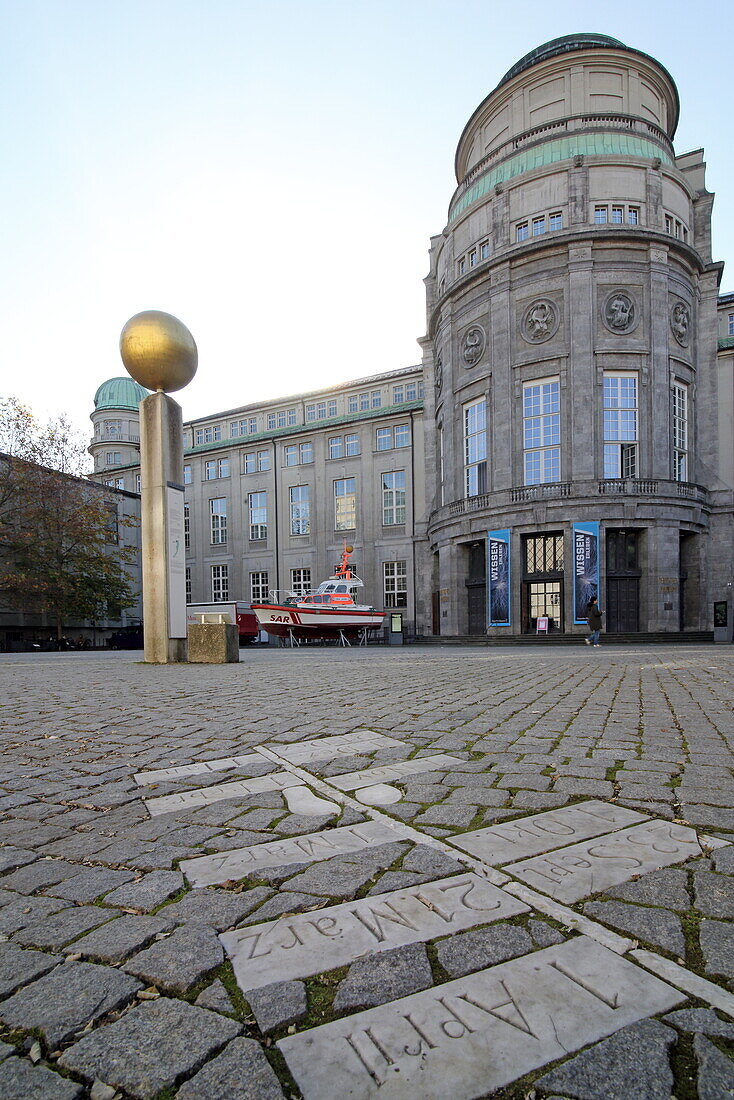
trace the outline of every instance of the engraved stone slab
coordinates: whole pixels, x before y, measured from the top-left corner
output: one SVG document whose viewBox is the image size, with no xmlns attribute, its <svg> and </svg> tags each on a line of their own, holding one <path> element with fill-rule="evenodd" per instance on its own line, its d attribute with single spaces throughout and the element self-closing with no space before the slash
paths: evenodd
<svg viewBox="0 0 734 1100">
<path fill-rule="evenodd" d="M 462 1100 L 490 1094 L 527 1073 L 645 1017 L 653 1015 L 686 999 L 676 990 L 592 940 L 582 936 L 428 990 L 280 1040 L 277 1044 L 306 1100 L 317 1100 L 325 1096 L 349 1096 L 351 1100 L 401 1100 L 410 1095 L 425 1100 Z"/>
<path fill-rule="evenodd" d="M 290 786 L 303 784 L 303 780 L 287 772 L 275 772 L 268 775 L 211 786 L 142 800 L 152 817 L 169 812 L 189 810 L 208 805 L 221 800 L 240 798 L 252 794 L 281 790 Z"/>
<path fill-rule="evenodd" d="M 627 881 L 635 876 L 700 855 L 701 851 L 695 832 L 691 829 L 660 820 L 653 820 L 601 838 L 577 844 L 556 852 L 508 865 L 505 869 L 538 890 L 562 902 L 572 902 Z"/>
<path fill-rule="evenodd" d="M 408 775 L 463 766 L 465 762 L 455 757 L 444 754 L 416 758 L 405 761 L 342 774 L 330 777 L 328 782 L 339 789 L 345 791 L 353 790 L 379 783 L 389 783 Z"/>
<path fill-rule="evenodd" d="M 231 958 L 238 983 L 244 992 L 273 982 L 310 976 L 351 962 L 365 955 L 434 938 L 529 911 L 529 907 L 471 872 L 334 906 L 311 913 L 224 933 L 220 939 Z"/>
<path fill-rule="evenodd" d="M 165 780 L 175 779 L 192 775 L 237 768 L 245 769 L 251 765 L 255 765 L 259 768 L 263 763 L 263 757 L 256 753 L 250 752 L 239 756 L 215 759 L 167 768 L 141 772 L 134 775 L 134 779 L 138 785 L 146 785 Z"/>
<path fill-rule="evenodd" d="M 403 797 L 403 793 L 400 789 L 390 785 L 384 784 L 376 784 L 373 786 L 360 788 L 356 795 L 357 800 L 367 805 L 378 806 L 389 805 L 401 800 Z"/>
<path fill-rule="evenodd" d="M 293 813 L 311 816 L 335 815 L 339 813 L 341 807 L 333 802 L 317 797 L 306 785 L 295 785 L 285 789 L 284 796 L 289 810 Z"/>
<path fill-rule="evenodd" d="M 648 820 L 647 816 L 620 806 L 594 800 L 581 804 L 541 813 L 510 822 L 462 834 L 451 839 L 452 844 L 490 864 L 499 865 L 539 854 Z"/>
<path fill-rule="evenodd" d="M 193 887 L 212 885 L 256 873 L 260 869 L 293 863 L 325 860 L 337 855 L 361 850 L 368 847 L 406 838 L 410 834 L 406 830 L 377 821 L 369 821 L 359 825 L 346 826 L 241 848 L 218 855 L 204 856 L 181 861 L 180 867 Z"/>
<path fill-rule="evenodd" d="M 406 743 L 375 731 L 364 730 L 342 735 L 337 735 L 315 740 L 285 745 L 269 744 L 268 748 L 282 758 L 294 764 L 300 765 L 319 760 L 331 760 L 341 755 L 352 756 L 356 753 L 363 754 L 386 748 L 402 746 Z"/>
</svg>

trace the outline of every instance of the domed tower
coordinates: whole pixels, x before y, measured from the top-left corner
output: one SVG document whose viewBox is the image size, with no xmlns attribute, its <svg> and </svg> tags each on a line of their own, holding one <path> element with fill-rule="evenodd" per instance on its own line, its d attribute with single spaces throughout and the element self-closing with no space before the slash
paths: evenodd
<svg viewBox="0 0 734 1100">
<path fill-rule="evenodd" d="M 116 377 L 104 382 L 97 390 L 94 400 L 94 410 L 91 417 L 95 433 L 88 449 L 94 458 L 94 471 L 96 475 L 107 473 L 122 487 L 135 491 L 134 476 L 128 472 L 126 479 L 126 468 L 140 465 L 139 404 L 149 393 L 144 388 L 129 377 Z"/>
<path fill-rule="evenodd" d="M 713 197 L 705 188 L 702 150 L 676 156 L 672 143 L 679 115 L 678 93 L 671 77 L 657 60 L 606 35 L 579 34 L 547 42 L 514 65 L 471 116 L 459 140 L 455 161 L 457 182 L 443 233 L 432 239 L 427 294 L 426 379 L 432 377 L 435 426 L 434 498 L 427 534 L 432 555 L 434 628 L 448 634 L 584 633 L 588 598 L 597 593 L 608 632 L 671 631 L 710 628 L 707 614 L 712 560 L 710 508 L 716 495 L 716 294 L 722 265 L 712 264 L 710 226 Z"/>
</svg>

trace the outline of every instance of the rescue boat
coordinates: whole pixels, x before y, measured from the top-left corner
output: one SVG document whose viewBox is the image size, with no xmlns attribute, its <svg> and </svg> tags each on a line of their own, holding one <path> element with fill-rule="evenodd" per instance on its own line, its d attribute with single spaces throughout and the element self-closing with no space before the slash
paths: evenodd
<svg viewBox="0 0 734 1100">
<path fill-rule="evenodd" d="M 291 595 L 282 603 L 253 602 L 251 606 L 262 629 L 274 636 L 287 638 L 296 643 L 303 639 L 334 639 L 348 645 L 352 639 L 365 640 L 367 632 L 380 629 L 386 613 L 371 606 L 357 602 L 357 594 L 365 585 L 353 570 L 349 559 L 354 547 L 345 545 L 340 563 L 333 576 L 319 585 L 317 589 L 304 596 Z"/>
</svg>

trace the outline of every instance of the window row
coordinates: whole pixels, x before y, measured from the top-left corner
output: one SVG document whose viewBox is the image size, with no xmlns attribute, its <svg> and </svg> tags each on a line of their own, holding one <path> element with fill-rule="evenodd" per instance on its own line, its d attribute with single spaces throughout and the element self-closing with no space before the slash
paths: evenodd
<svg viewBox="0 0 734 1100">
<path fill-rule="evenodd" d="M 561 429 L 560 380 L 556 378 L 525 382 L 522 393 L 522 432 L 524 485 L 534 485 L 561 481 Z M 638 380 L 635 373 L 605 373 L 603 381 L 603 478 L 638 478 L 639 413 L 638 402 Z M 464 493 L 468 498 L 488 491 L 488 465 L 487 401 L 483 398 L 463 406 L 464 452 Z M 689 474 L 689 429 L 688 386 L 676 381 L 671 389 L 672 479 L 687 482 Z M 439 461 L 442 460 L 442 434 L 440 434 Z"/>
<path fill-rule="evenodd" d="M 383 605 L 385 609 L 403 608 L 407 607 L 407 562 L 403 560 L 397 560 L 382 563 L 382 575 Z M 230 597 L 229 568 L 227 564 L 219 564 L 210 566 L 211 589 L 211 602 L 228 602 Z M 261 570 L 249 572 L 249 598 L 252 603 L 267 602 L 271 597 L 268 571 Z M 298 597 L 306 596 L 312 589 L 311 568 L 295 568 L 290 571 L 290 593 Z M 192 603 L 192 586 L 191 567 L 186 567 L 186 603 Z"/>
<path fill-rule="evenodd" d="M 456 262 L 457 276 L 462 276 L 482 262 L 489 259 L 491 253 L 489 240 L 486 239 L 473 246 L 462 256 L 458 258 Z"/>
<path fill-rule="evenodd" d="M 410 426 L 406 423 L 375 429 L 374 451 L 382 451 L 410 446 Z M 350 434 L 328 437 L 326 445 L 328 458 L 334 459 L 361 455 L 360 436 L 354 432 Z M 283 447 L 282 466 L 287 467 L 312 464 L 314 460 L 314 445 L 312 441 L 305 441 L 297 444 L 288 444 Z M 250 452 L 242 452 L 242 473 L 268 472 L 271 468 L 271 450 L 263 449 Z M 204 481 L 230 477 L 230 456 L 224 456 L 204 461 L 202 472 Z M 184 467 L 184 485 L 192 485 L 192 465 L 188 462 Z M 114 452 L 117 457 L 115 462 L 111 453 L 107 455 L 109 465 L 120 464 L 119 452 Z"/>
<path fill-rule="evenodd" d="M 598 204 L 594 206 L 593 215 L 594 224 L 615 224 L 620 225 L 624 224 L 636 226 L 640 224 L 640 206 L 623 203 L 613 203 L 611 204 Z"/>
<path fill-rule="evenodd" d="M 406 521 L 406 471 L 392 471 L 381 474 L 381 502 L 383 526 L 403 526 Z M 354 530 L 357 525 L 356 479 L 352 477 L 333 481 L 334 530 Z M 312 488 L 308 485 L 289 486 L 289 511 L 290 533 L 293 537 L 312 534 Z M 247 501 L 248 515 L 248 536 L 251 541 L 266 540 L 268 532 L 268 507 L 266 490 L 248 493 Z M 227 544 L 227 497 L 209 499 L 209 524 L 211 545 Z M 190 550 L 190 505 L 187 501 L 184 506 L 184 531 L 185 549 Z"/>
<path fill-rule="evenodd" d="M 516 224 L 515 231 L 515 238 L 516 242 L 543 235 L 547 232 L 557 231 L 563 229 L 563 216 L 561 211 L 553 211 L 546 214 L 545 213 L 523 221 Z"/>
</svg>

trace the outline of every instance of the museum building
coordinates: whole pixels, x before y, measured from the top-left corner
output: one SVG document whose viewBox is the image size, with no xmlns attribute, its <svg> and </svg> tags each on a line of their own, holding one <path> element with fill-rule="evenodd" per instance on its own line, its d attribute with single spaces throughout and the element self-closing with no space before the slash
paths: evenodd
<svg viewBox="0 0 734 1100">
<path fill-rule="evenodd" d="M 460 137 L 455 162 L 457 183 L 443 231 L 431 240 L 423 364 L 317 391 L 222 412 L 184 424 L 187 528 L 187 588 L 191 601 L 265 598 L 272 590 L 302 592 L 331 573 L 344 539 L 352 543 L 369 600 L 405 610 L 406 621 L 421 635 L 583 634 L 589 594 L 598 591 L 608 633 L 711 631 L 714 603 L 726 606 L 731 639 L 734 514 L 734 296 L 717 294 L 724 265 L 711 259 L 712 194 L 706 189 L 703 150 L 677 154 L 672 144 L 680 111 L 673 78 L 655 59 L 608 36 L 581 34 L 553 40 L 518 61 L 474 112 Z M 137 404 L 144 392 L 129 379 L 112 379 L 99 387 L 93 412 L 95 477 L 125 491 L 139 491 Z"/>
</svg>

